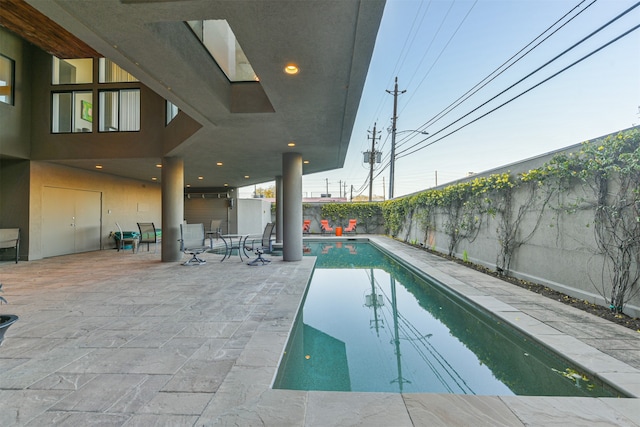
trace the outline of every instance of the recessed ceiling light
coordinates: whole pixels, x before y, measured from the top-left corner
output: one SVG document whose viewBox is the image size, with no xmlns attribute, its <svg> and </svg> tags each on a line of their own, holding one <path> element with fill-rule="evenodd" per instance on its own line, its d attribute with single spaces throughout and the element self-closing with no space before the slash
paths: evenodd
<svg viewBox="0 0 640 427">
<path fill-rule="evenodd" d="M 227 187 L 230 185 L 228 183 L 224 183 L 224 186 Z"/>
<path fill-rule="evenodd" d="M 308 164 L 311 162 L 308 160 L 304 160 L 303 162 L 304 164 Z"/>
<path fill-rule="evenodd" d="M 202 180 L 205 178 L 202 176 L 198 176 L 198 180 Z"/>
<path fill-rule="evenodd" d="M 162 164 L 157 164 L 155 165 L 157 168 L 161 168 L 162 166 Z"/>
<path fill-rule="evenodd" d="M 97 169 L 101 169 L 104 167 L 101 165 L 95 165 L 95 168 Z"/>
<path fill-rule="evenodd" d="M 191 184 L 187 184 L 186 187 L 189 187 L 187 188 L 191 187 Z"/>
<path fill-rule="evenodd" d="M 154 181 L 158 180 L 157 179 L 157 177 L 152 177 L 151 179 Z"/>
<path fill-rule="evenodd" d="M 251 177 L 249 175 L 245 175 L 244 178 L 247 179 Z"/>
<path fill-rule="evenodd" d="M 289 142 L 287 145 L 290 147 L 294 147 L 296 145 L 295 142 Z"/>
<path fill-rule="evenodd" d="M 293 75 L 297 74 L 299 72 L 299 68 L 294 64 L 289 64 L 284 68 L 284 72 L 288 74 Z"/>
<path fill-rule="evenodd" d="M 217 166 L 221 166 L 224 164 L 221 162 L 217 162 L 216 164 Z"/>
</svg>

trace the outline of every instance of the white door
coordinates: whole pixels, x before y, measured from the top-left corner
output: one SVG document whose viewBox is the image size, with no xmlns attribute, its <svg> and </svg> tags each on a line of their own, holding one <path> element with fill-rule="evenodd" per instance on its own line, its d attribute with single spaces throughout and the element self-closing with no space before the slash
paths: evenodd
<svg viewBox="0 0 640 427">
<path fill-rule="evenodd" d="M 50 187 L 44 187 L 43 194 L 43 228 L 42 233 L 43 257 L 47 257 L 96 250 L 100 250 L 101 228 L 101 193 L 97 192 Z"/>
</svg>

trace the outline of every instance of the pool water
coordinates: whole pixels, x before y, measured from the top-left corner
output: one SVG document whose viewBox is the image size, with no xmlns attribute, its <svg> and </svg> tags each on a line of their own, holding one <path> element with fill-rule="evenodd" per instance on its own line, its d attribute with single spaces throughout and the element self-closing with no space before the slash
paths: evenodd
<svg viewBox="0 0 640 427">
<path fill-rule="evenodd" d="M 462 301 L 427 279 L 416 275 L 369 243 L 353 241 L 306 242 L 305 252 L 318 258 L 303 304 L 292 331 L 273 388 L 302 390 L 440 393 L 488 395 L 588 396 L 620 396 L 616 392 L 586 376 L 562 359 L 496 319 Z"/>
</svg>

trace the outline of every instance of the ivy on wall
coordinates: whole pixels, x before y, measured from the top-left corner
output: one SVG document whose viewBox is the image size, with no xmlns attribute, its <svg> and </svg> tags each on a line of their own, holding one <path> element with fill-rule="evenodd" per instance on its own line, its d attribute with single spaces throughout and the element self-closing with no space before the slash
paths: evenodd
<svg viewBox="0 0 640 427">
<path fill-rule="evenodd" d="M 559 154 L 543 166 L 514 176 L 510 173 L 496 174 L 450 185 L 441 189 L 424 191 L 414 195 L 382 202 L 380 206 L 387 232 L 395 237 L 408 228 L 414 215 L 427 236 L 428 232 L 436 227 L 435 214 L 441 214 L 444 219 L 442 231 L 449 237 L 448 251 L 451 256 L 462 239 L 474 241 L 483 220 L 490 217 L 497 222 L 496 237 L 499 247 L 495 270 L 508 275 L 511 260 L 518 248 L 532 238 L 553 195 L 558 195 L 576 186 L 582 186 L 593 194 L 590 199 L 571 202 L 559 197 L 557 209 L 569 214 L 579 209 L 592 209 L 594 214 L 593 230 L 597 247 L 592 251 L 604 257 L 602 277 L 612 277 L 608 283 L 596 280 L 601 294 L 610 301 L 610 309 L 622 312 L 625 301 L 636 292 L 640 278 L 640 132 L 636 129 L 601 140 L 584 143 L 578 152 Z M 522 230 L 523 219 L 533 212 L 537 215 L 530 230 Z M 513 195 L 516 189 L 526 195 L 516 206 Z"/>
</svg>

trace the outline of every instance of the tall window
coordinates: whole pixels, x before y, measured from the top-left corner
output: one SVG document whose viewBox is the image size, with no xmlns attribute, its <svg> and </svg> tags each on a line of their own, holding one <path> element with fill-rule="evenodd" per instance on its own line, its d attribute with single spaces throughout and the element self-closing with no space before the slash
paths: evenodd
<svg viewBox="0 0 640 427">
<path fill-rule="evenodd" d="M 93 128 L 93 95 L 91 91 L 74 91 L 72 92 L 65 92 L 53 93 L 52 98 L 52 133 L 71 133 L 92 132 Z"/>
<path fill-rule="evenodd" d="M 129 82 L 137 82 L 138 80 L 132 75 L 120 67 L 114 62 L 106 58 L 99 58 L 99 83 Z"/>
<path fill-rule="evenodd" d="M 93 82 L 93 59 L 60 59 L 53 56 L 52 83 L 54 85 L 71 84 L 85 84 Z"/>
<path fill-rule="evenodd" d="M 99 127 L 99 131 L 103 132 L 118 131 L 122 132 L 127 131 L 140 131 L 140 89 L 122 89 L 124 90 L 102 91 L 99 92 L 99 109 L 100 113 Z"/>
<path fill-rule="evenodd" d="M 0 54 L 0 102 L 12 105 L 14 105 L 14 91 L 15 69 L 15 61 Z"/>
</svg>

